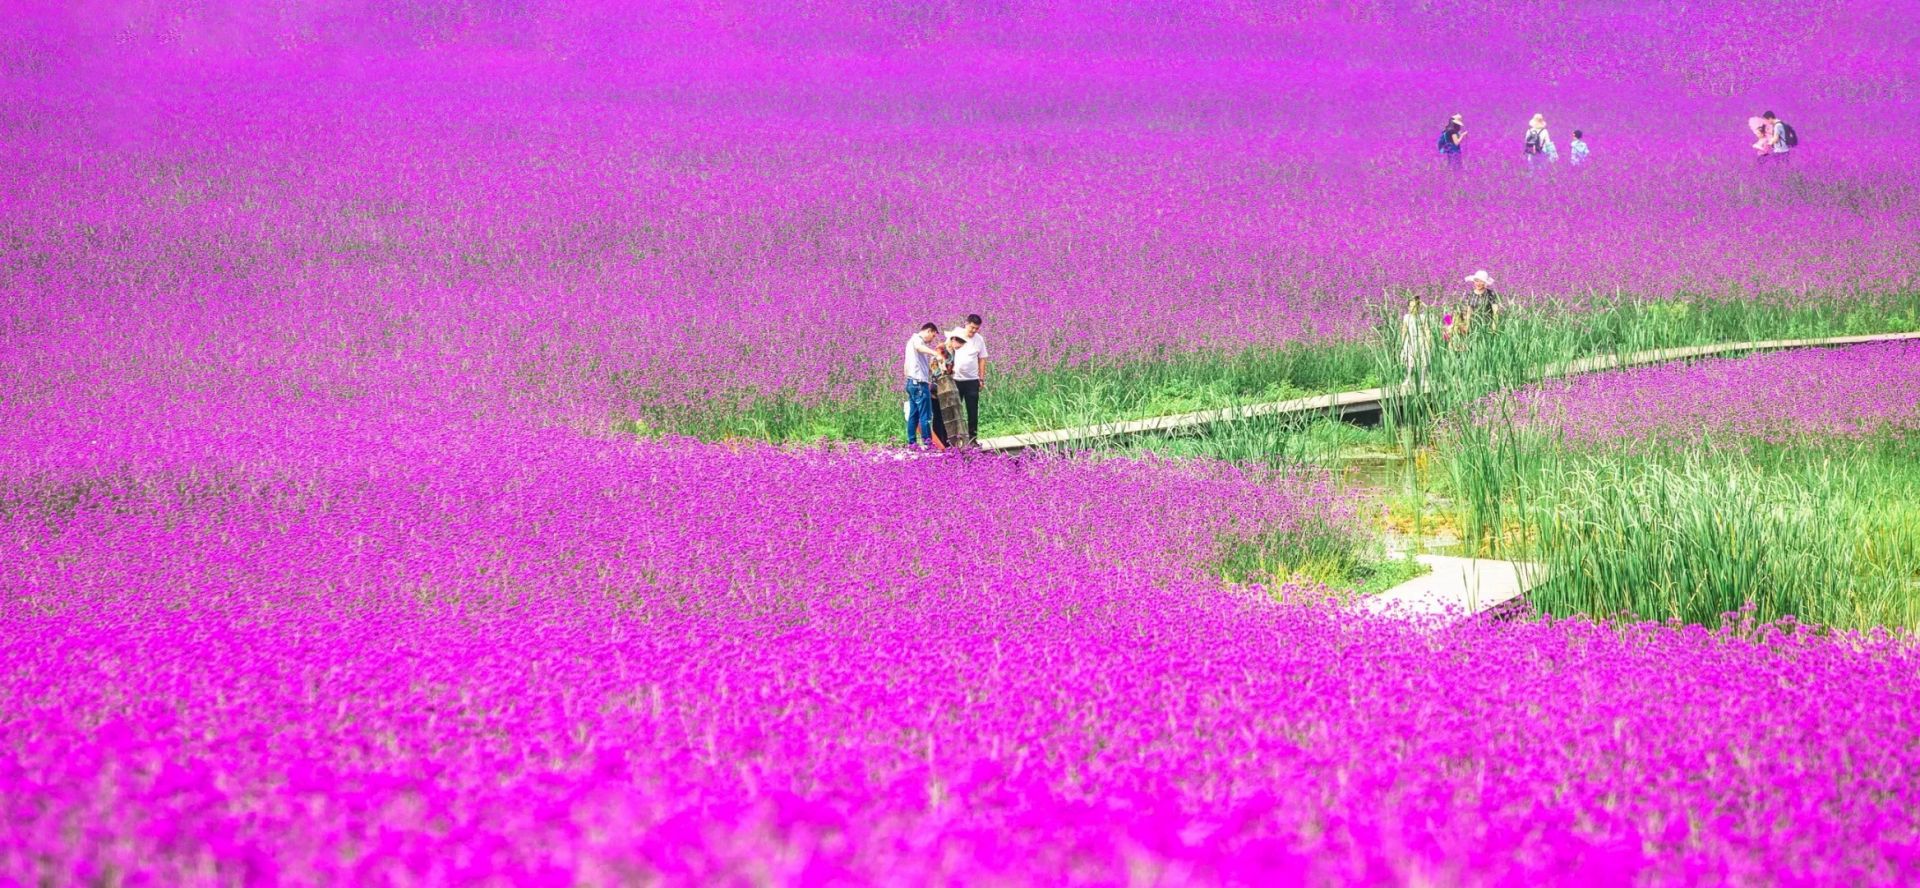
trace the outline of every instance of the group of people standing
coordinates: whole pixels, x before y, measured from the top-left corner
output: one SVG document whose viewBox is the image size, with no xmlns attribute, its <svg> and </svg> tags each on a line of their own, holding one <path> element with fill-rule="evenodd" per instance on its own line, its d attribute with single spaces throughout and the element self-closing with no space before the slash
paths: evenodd
<svg viewBox="0 0 1920 888">
<path fill-rule="evenodd" d="M 1472 339 L 1497 335 L 1503 306 L 1487 270 L 1478 270 L 1464 279 L 1470 287 L 1459 305 L 1451 309 L 1443 308 L 1437 330 L 1432 316 L 1418 290 L 1412 294 L 1401 324 L 1401 357 L 1409 381 L 1426 375 L 1436 338 L 1446 347 L 1456 351 L 1466 349 Z"/>
<path fill-rule="evenodd" d="M 1749 119 L 1748 126 L 1758 140 L 1752 145 L 1761 163 L 1784 163 L 1798 142 L 1794 129 L 1771 110 Z M 1522 144 L 1523 155 L 1530 170 L 1556 163 L 1560 155 L 1544 114 L 1536 113 L 1529 121 Z M 1462 114 L 1455 113 L 1440 133 L 1436 148 L 1450 168 L 1460 170 L 1464 163 L 1464 148 L 1467 132 Z M 1572 130 L 1569 158 L 1569 165 L 1577 166 L 1588 161 L 1591 153 L 1581 130 Z"/>
<path fill-rule="evenodd" d="M 1559 150 L 1553 139 L 1545 115 L 1537 112 L 1530 120 L 1523 141 L 1523 155 L 1530 169 L 1558 162 Z M 1467 134 L 1463 114 L 1455 113 L 1443 129 L 1437 143 L 1438 150 L 1449 166 L 1457 171 L 1464 166 L 1464 146 Z M 1582 131 L 1577 129 L 1572 132 L 1568 164 L 1576 166 L 1589 161 L 1591 153 Z"/>
<path fill-rule="evenodd" d="M 989 358 L 980 314 L 969 314 L 964 323 L 941 334 L 938 324 L 925 322 L 906 342 L 905 354 L 907 445 L 946 449 L 973 445 L 978 428 L 981 385 Z"/>
</svg>

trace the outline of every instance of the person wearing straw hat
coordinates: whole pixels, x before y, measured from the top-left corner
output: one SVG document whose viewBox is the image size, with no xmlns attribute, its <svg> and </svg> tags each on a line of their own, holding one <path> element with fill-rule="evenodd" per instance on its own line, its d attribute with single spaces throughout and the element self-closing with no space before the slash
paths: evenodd
<svg viewBox="0 0 1920 888">
<path fill-rule="evenodd" d="M 938 446 L 942 449 L 972 445 L 974 436 L 963 409 L 963 404 L 955 376 L 955 357 L 968 343 L 962 327 L 948 332 L 946 341 L 939 349 L 941 357 L 932 363 L 934 413 L 934 430 Z"/>
<path fill-rule="evenodd" d="M 1557 150 L 1552 141 L 1546 119 L 1542 113 L 1536 113 L 1530 120 L 1524 143 L 1523 151 L 1530 168 L 1542 163 L 1551 163 L 1557 160 Z"/>
<path fill-rule="evenodd" d="M 1464 308 L 1454 336 L 1463 337 L 1473 329 L 1476 314 L 1490 333 L 1497 332 L 1500 313 L 1500 302 L 1489 273 L 1481 269 L 1466 277 L 1465 281 L 1473 287 L 1466 297 Z"/>
</svg>

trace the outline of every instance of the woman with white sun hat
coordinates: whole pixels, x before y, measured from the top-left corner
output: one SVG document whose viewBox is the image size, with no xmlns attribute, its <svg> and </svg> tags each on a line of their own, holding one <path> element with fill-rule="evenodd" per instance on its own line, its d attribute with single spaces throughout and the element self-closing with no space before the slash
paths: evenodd
<svg viewBox="0 0 1920 888">
<path fill-rule="evenodd" d="M 1474 322 L 1477 315 L 1490 334 L 1498 330 L 1501 308 L 1499 297 L 1493 287 L 1493 280 L 1486 270 L 1481 269 L 1466 277 L 1465 282 L 1471 285 L 1455 335 L 1464 336 L 1474 328 Z"/>
</svg>

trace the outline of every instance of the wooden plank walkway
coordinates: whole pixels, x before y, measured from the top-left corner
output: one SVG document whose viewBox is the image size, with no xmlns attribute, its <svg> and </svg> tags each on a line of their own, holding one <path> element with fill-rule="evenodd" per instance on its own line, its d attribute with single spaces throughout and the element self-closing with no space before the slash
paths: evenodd
<svg viewBox="0 0 1920 888">
<path fill-rule="evenodd" d="M 1300 416 L 1321 413 L 1343 416 L 1379 412 L 1382 399 L 1393 393 L 1390 388 L 1374 388 L 1260 404 L 1232 407 L 981 439 L 978 443 L 980 450 L 1006 452 L 1084 442 L 1119 436 L 1190 429 L 1218 422 L 1273 416 Z M 1544 368 L 1540 378 L 1546 378 L 1737 352 L 1756 352 L 1796 348 L 1859 344 L 1920 339 L 1920 332 L 1726 343 L 1645 351 L 1623 355 L 1598 356 Z"/>
<path fill-rule="evenodd" d="M 1525 607 L 1524 594 L 1545 580 L 1546 569 L 1538 564 L 1424 554 L 1416 556 L 1416 560 L 1431 567 L 1431 572 L 1359 602 L 1357 606 L 1372 613 L 1414 620 L 1452 622 L 1494 612 Z"/>
</svg>

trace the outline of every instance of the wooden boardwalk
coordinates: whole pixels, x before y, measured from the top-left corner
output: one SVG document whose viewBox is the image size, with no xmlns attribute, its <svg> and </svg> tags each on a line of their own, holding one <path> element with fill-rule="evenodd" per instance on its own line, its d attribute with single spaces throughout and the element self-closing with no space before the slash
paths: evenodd
<svg viewBox="0 0 1920 888">
<path fill-rule="evenodd" d="M 1545 580 L 1546 572 L 1542 566 L 1528 563 L 1424 554 L 1416 556 L 1416 560 L 1432 568 L 1432 572 L 1360 601 L 1356 606 L 1372 613 L 1414 620 L 1452 622 L 1480 615 L 1519 609 L 1525 606 L 1524 595 Z"/>
<path fill-rule="evenodd" d="M 1219 422 L 1274 416 L 1307 416 L 1325 414 L 1343 417 L 1379 413 L 1382 400 L 1394 392 L 1392 388 L 1374 388 L 1260 404 L 1225 408 L 981 439 L 978 444 L 981 450 L 1005 452 L 1073 444 L 1126 435 L 1187 430 Z M 1804 339 L 1771 340 L 1702 345 L 1594 357 L 1546 367 L 1539 376 L 1547 378 L 1723 354 L 1920 339 L 1920 332 Z"/>
</svg>

